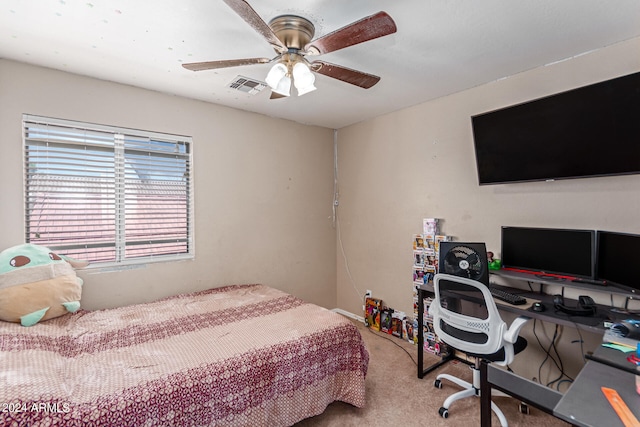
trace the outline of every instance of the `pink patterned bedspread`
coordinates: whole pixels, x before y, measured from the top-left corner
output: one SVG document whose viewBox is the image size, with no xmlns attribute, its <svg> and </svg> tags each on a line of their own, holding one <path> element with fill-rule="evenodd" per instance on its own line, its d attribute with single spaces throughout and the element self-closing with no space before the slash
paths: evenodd
<svg viewBox="0 0 640 427">
<path fill-rule="evenodd" d="M 323 412 L 328 404 L 337 400 L 362 408 L 365 402 L 365 379 L 369 356 L 357 328 L 344 317 L 275 289 L 260 285 L 238 285 L 171 297 L 156 302 L 106 310 L 70 314 L 29 327 L 0 321 L 0 426 L 286 426 Z"/>
</svg>

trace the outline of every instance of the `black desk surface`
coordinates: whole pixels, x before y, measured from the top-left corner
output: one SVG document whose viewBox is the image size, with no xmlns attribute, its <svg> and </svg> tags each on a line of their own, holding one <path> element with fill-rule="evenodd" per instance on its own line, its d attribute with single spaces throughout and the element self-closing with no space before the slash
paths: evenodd
<svg viewBox="0 0 640 427">
<path fill-rule="evenodd" d="M 598 304 L 596 314 L 588 316 L 580 316 L 568 314 L 556 309 L 553 302 L 553 295 L 543 294 L 537 292 L 511 288 L 502 288 L 506 291 L 520 295 L 526 298 L 528 303 L 532 303 L 536 301 L 541 302 L 545 308 L 543 312 L 538 312 L 531 310 L 530 305 L 520 306 L 515 306 L 495 299 L 499 309 L 508 312 L 558 324 L 603 333 L 605 328 L 605 322 L 614 322 L 632 317 L 626 314 L 611 310 L 611 307 Z M 565 306 L 572 307 L 578 307 L 578 301 L 568 298 L 564 298 Z"/>
<path fill-rule="evenodd" d="M 635 375 L 599 362 L 589 360 L 569 389 L 560 400 L 553 412 L 555 416 L 578 426 L 591 427 L 607 426 L 612 427 L 625 427 L 602 392 L 601 387 L 607 387 L 616 390 L 633 414 L 640 420 L 640 394 L 636 393 Z M 603 358 L 618 361 L 626 358 L 622 352 L 600 346 L 593 355 Z"/>
<path fill-rule="evenodd" d="M 581 329 L 597 333 L 603 334 L 605 330 L 605 322 L 615 322 L 637 317 L 628 314 L 612 311 L 610 307 L 598 304 L 596 314 L 592 316 L 573 316 L 555 309 L 553 303 L 553 296 L 533 291 L 499 286 L 495 286 L 509 292 L 523 296 L 527 299 L 527 304 L 523 305 L 514 305 L 495 299 L 497 305 L 499 310 L 507 312 L 557 324 Z M 532 304 L 537 301 L 540 302 L 545 306 L 545 311 L 537 312 L 531 309 Z M 418 285 L 418 290 L 425 292 L 433 292 L 433 284 Z M 565 305 L 572 307 L 576 307 L 579 301 L 565 298 Z"/>
</svg>

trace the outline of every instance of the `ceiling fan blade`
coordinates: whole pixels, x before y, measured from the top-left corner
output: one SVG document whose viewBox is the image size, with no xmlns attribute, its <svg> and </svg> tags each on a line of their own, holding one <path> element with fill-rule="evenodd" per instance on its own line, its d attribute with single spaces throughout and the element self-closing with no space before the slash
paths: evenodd
<svg viewBox="0 0 640 427">
<path fill-rule="evenodd" d="M 277 51 L 281 53 L 287 50 L 286 46 L 278 38 L 269 26 L 255 11 L 245 0 L 222 0 L 231 8 L 253 28 L 267 40 Z"/>
<path fill-rule="evenodd" d="M 308 54 L 317 55 L 328 53 L 367 41 L 395 33 L 397 30 L 394 20 L 385 12 L 381 11 L 373 15 L 368 16 L 310 42 L 304 47 Z"/>
<path fill-rule="evenodd" d="M 311 63 L 311 68 L 314 72 L 333 78 L 367 89 L 375 85 L 380 79 L 380 77 L 334 64 L 323 61 L 315 61 Z"/>
<path fill-rule="evenodd" d="M 193 71 L 198 71 L 214 69 L 233 67 L 247 65 L 267 63 L 271 62 L 271 59 L 265 58 L 246 58 L 244 59 L 226 60 L 201 62 L 189 63 L 182 64 L 183 68 Z"/>
</svg>

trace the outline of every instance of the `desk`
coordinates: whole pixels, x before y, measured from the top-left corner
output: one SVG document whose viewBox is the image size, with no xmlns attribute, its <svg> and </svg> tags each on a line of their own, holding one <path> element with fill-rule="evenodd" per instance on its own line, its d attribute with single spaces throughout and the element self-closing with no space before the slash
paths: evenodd
<svg viewBox="0 0 640 427">
<path fill-rule="evenodd" d="M 620 321 L 630 317 L 629 315 L 611 311 L 608 306 L 597 305 L 597 314 L 593 316 L 572 316 L 562 312 L 557 312 L 553 307 L 553 296 L 537 292 L 518 289 L 495 286 L 523 296 L 528 300 L 528 305 L 518 306 L 495 300 L 499 310 L 509 312 L 517 316 L 524 316 L 560 325 L 567 326 L 601 334 L 605 333 L 604 321 Z M 418 378 L 422 378 L 427 374 L 455 357 L 452 354 L 425 368 L 424 363 L 424 338 L 422 333 L 424 325 L 424 299 L 434 292 L 433 285 L 429 284 L 417 286 L 418 296 L 418 353 L 417 374 Z M 546 310 L 542 312 L 532 312 L 529 308 L 534 301 L 540 301 L 546 306 Z M 565 299 L 567 305 L 577 306 L 577 301 Z"/>
<path fill-rule="evenodd" d="M 634 374 L 594 360 L 589 360 L 567 392 L 563 395 L 553 390 L 485 362 L 481 363 L 481 427 L 491 427 L 491 389 L 496 388 L 573 425 L 583 427 L 625 427 L 599 388 L 608 387 L 616 390 L 635 416 L 640 420 L 640 396 L 636 392 Z M 632 366 L 625 361 L 626 355 L 619 351 L 599 346 L 593 355 L 615 365 L 625 363 Z"/>
<path fill-rule="evenodd" d="M 491 388 L 496 388 L 533 406 L 577 426 L 585 427 L 616 426 L 624 427 L 620 420 L 600 389 L 603 386 L 615 389 L 640 420 L 640 397 L 635 390 L 635 374 L 589 359 L 565 395 L 554 390 L 494 366 L 484 361 L 481 365 L 481 427 L 491 426 Z M 629 318 L 629 315 L 610 310 L 609 306 L 597 305 L 597 316 L 572 316 L 555 310 L 553 306 L 553 296 L 519 289 L 505 288 L 509 292 L 517 293 L 527 298 L 529 304 L 522 306 L 515 306 L 496 300 L 499 310 L 549 322 L 585 330 L 601 334 L 605 332 L 604 321 L 615 322 Z M 434 292 L 433 285 L 426 284 L 418 286 L 418 377 L 422 378 L 428 373 L 454 357 L 450 355 L 425 369 L 423 355 L 424 298 Z M 599 347 L 593 355 L 615 364 L 626 364 L 626 355 L 616 350 Z M 547 311 L 537 312 L 529 310 L 532 300 L 542 301 L 547 307 Z M 577 301 L 566 300 L 567 305 L 576 305 Z M 598 289 L 602 292 L 608 292 L 608 289 Z"/>
</svg>

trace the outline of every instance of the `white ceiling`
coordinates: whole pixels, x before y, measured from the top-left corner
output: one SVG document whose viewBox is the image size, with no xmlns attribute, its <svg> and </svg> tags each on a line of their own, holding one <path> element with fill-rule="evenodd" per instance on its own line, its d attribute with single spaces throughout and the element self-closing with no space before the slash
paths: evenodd
<svg viewBox="0 0 640 427">
<path fill-rule="evenodd" d="M 267 22 L 280 14 L 297 14 L 311 20 L 316 28 L 316 38 L 381 10 L 386 11 L 396 22 L 398 33 L 320 56 L 316 58 L 380 76 L 382 81 L 370 89 L 364 89 L 318 74 L 316 80 L 317 90 L 306 95 L 272 100 L 268 89 L 253 95 L 226 87 L 239 75 L 263 81 L 271 65 L 264 64 L 197 72 L 185 70 L 181 63 L 217 60 L 275 56 L 275 52 L 265 40 L 221 0 L 1 0 L 0 5 L 0 57 L 191 98 L 319 126 L 338 128 L 600 48 L 640 36 L 640 0 L 315 0 L 249 0 L 250 5 Z"/>
</svg>

